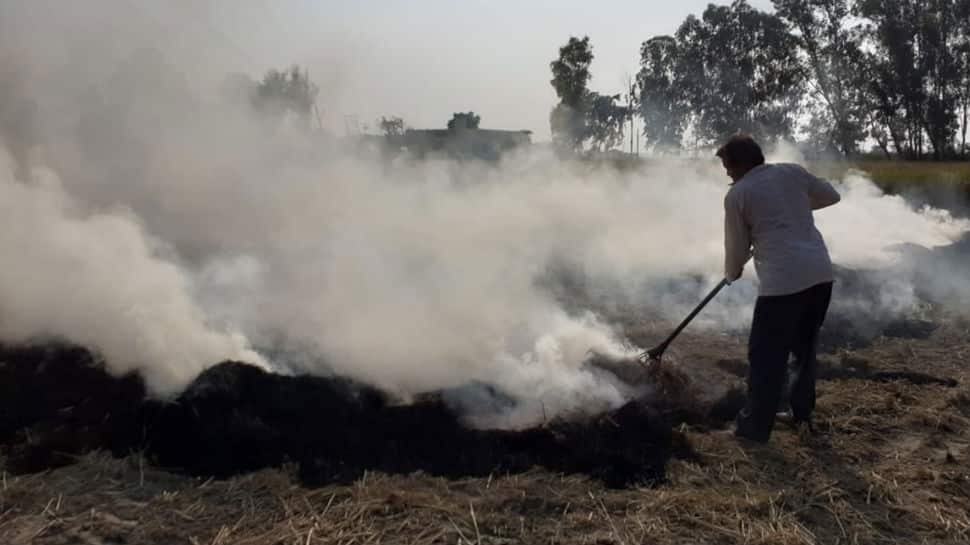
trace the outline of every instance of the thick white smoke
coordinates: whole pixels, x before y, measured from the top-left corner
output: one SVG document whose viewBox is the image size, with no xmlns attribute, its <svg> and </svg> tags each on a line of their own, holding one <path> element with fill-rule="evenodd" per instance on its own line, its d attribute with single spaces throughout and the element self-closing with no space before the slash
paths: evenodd
<svg viewBox="0 0 970 545">
<path fill-rule="evenodd" d="M 14 179 L 10 157 L 0 149 L 0 260 L 0 339 L 6 342 L 24 342 L 39 336 L 62 337 L 99 350 L 116 372 L 140 371 L 157 394 L 175 393 L 209 364 L 229 357 L 264 364 L 262 357 L 247 348 L 245 340 L 236 333 L 214 330 L 206 324 L 205 315 L 189 295 L 189 277 L 173 263 L 156 257 L 161 252 L 142 230 L 136 217 L 122 209 L 83 214 L 76 211 L 53 173 L 38 167 L 27 184 Z"/>
<path fill-rule="evenodd" d="M 929 248 L 948 245 L 970 230 L 970 220 L 955 218 L 947 211 L 926 206 L 916 209 L 900 196 L 885 195 L 861 172 L 850 172 L 838 186 L 844 200 L 829 213 L 819 213 L 819 229 L 833 233 L 828 243 L 833 260 L 846 267 L 858 268 L 891 267 L 901 259 L 897 246 L 901 243 L 914 244 Z"/>
<path fill-rule="evenodd" d="M 194 80 L 184 54 L 126 36 L 90 46 L 112 54 L 76 57 L 42 18 L 33 18 L 35 35 L 15 34 L 20 55 L 8 60 L 5 73 L 15 75 L 19 85 L 0 87 L 0 112 L 8 112 L 1 135 L 7 150 L 0 181 L 0 342 L 53 334 L 97 348 L 115 370 L 141 369 L 153 391 L 167 394 L 185 385 L 200 369 L 230 357 L 296 371 L 345 374 L 404 394 L 480 381 L 494 384 L 549 416 L 579 407 L 616 405 L 630 394 L 621 386 L 580 366 L 589 348 L 619 356 L 635 351 L 593 313 L 567 311 L 548 286 L 550 275 L 561 269 L 657 315 L 676 321 L 722 273 L 722 201 L 727 179 L 713 159 L 655 161 L 634 172 L 560 161 L 544 151 L 523 152 L 495 165 L 438 160 L 386 162 L 354 151 L 338 139 L 260 124 L 247 109 Z M 947 244 L 969 227 L 937 210 L 913 210 L 898 198 L 881 196 L 868 181 L 854 175 L 839 184 L 845 201 L 817 217 L 837 261 L 860 269 L 893 267 L 893 246 L 905 242 L 928 246 Z M 733 284 L 704 315 L 698 326 L 741 325 L 755 294 L 750 267 L 744 281 Z M 901 309 L 916 301 L 909 283 L 887 283 L 877 295 Z M 105 30 L 89 21 L 71 36 Z M 86 74 L 77 64 L 95 66 Z"/>
</svg>

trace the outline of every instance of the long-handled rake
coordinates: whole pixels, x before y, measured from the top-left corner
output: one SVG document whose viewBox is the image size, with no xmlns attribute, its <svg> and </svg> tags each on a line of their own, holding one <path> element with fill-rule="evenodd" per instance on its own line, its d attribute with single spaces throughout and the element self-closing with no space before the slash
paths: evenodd
<svg viewBox="0 0 970 545">
<path fill-rule="evenodd" d="M 653 367 L 660 363 L 663 354 L 667 348 L 679 334 L 692 320 L 719 292 L 724 287 L 729 283 L 726 279 L 722 279 L 712 290 L 677 327 L 664 341 L 655 347 L 645 351 L 638 356 L 637 360 L 641 363 L 649 367 Z"/>
</svg>

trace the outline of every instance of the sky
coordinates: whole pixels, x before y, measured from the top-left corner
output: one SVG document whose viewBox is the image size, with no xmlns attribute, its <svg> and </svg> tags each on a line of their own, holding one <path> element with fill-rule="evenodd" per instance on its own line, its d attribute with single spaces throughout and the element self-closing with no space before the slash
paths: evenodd
<svg viewBox="0 0 970 545">
<path fill-rule="evenodd" d="M 325 124 L 342 132 L 347 125 L 373 130 L 380 116 L 400 116 L 413 128 L 442 128 L 454 112 L 472 110 L 482 116 L 482 128 L 523 129 L 534 130 L 534 141 L 549 139 L 548 113 L 557 100 L 549 82 L 549 64 L 570 36 L 589 35 L 594 49 L 591 89 L 605 93 L 620 93 L 637 68 L 640 43 L 654 36 L 673 33 L 688 14 L 701 14 L 709 2 L 702 0 L 661 1 L 657 0 L 583 2 L 575 0 L 357 0 L 353 1 L 311 0 L 284 2 L 233 2 L 226 0 L 214 2 L 203 18 L 182 25 L 216 36 L 237 70 L 256 76 L 269 67 L 297 63 L 308 68 L 321 89 L 319 103 Z M 770 11 L 771 0 L 752 0 L 751 5 Z"/>
</svg>

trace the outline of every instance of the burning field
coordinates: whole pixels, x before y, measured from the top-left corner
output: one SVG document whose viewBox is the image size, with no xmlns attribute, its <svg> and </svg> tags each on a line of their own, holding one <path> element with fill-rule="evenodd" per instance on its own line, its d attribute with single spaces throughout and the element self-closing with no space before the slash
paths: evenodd
<svg viewBox="0 0 970 545">
<path fill-rule="evenodd" d="M 555 370 L 527 357 L 516 364 L 555 381 L 557 372 L 621 396 L 618 401 L 596 395 L 545 403 L 499 381 L 467 380 L 456 385 L 420 391 L 382 387 L 336 372 L 285 370 L 264 362 L 227 361 L 206 367 L 175 394 L 160 394 L 137 368 L 122 372 L 99 352 L 61 337 L 6 343 L 0 350 L 0 457 L 3 479 L 0 494 L 0 541 L 11 543 L 664 543 L 965 542 L 970 535 L 970 371 L 970 325 L 960 305 L 960 283 L 938 281 L 937 275 L 967 267 L 966 238 L 937 248 L 903 247 L 890 280 L 884 273 L 839 267 L 836 302 L 823 332 L 816 435 L 800 435 L 780 424 L 767 446 L 746 445 L 723 433 L 741 406 L 746 372 L 744 327 L 703 320 L 680 337 L 660 367 L 651 372 L 630 357 L 631 349 L 586 353 L 578 367 Z M 558 268 L 545 272 L 539 282 L 568 316 L 595 315 L 625 347 L 650 346 L 669 331 L 669 318 L 652 308 L 636 305 L 571 270 Z M 902 283 L 916 303 L 894 313 L 885 293 L 899 293 Z M 690 287 L 677 283 L 671 293 L 693 293 Z"/>
<path fill-rule="evenodd" d="M 475 430 L 464 425 L 447 392 L 433 392 L 401 404 L 380 391 L 344 379 L 276 376 L 246 364 L 226 363 L 208 369 L 172 402 L 147 401 L 138 377 L 108 377 L 85 349 L 62 345 L 5 348 L 2 354 L 4 473 L 0 504 L 0 535 L 5 543 L 663 543 L 964 542 L 970 534 L 970 390 L 968 322 L 940 316 L 931 333 L 879 338 L 860 349 L 842 348 L 823 357 L 816 436 L 801 436 L 780 425 L 768 446 L 746 446 L 716 432 L 737 408 L 734 393 L 743 372 L 743 345 L 737 337 L 688 334 L 668 364 L 690 378 L 688 387 L 671 377 L 650 377 L 641 370 L 607 362 L 603 364 L 633 383 L 654 382 L 651 396 L 582 420 L 556 419 L 525 430 Z M 628 324 L 630 337 L 651 338 L 654 325 Z"/>
<path fill-rule="evenodd" d="M 712 282 L 674 254 L 663 267 L 652 261 L 625 261 L 610 245 L 616 218 L 595 215 L 574 233 L 582 243 L 560 253 L 558 231 L 541 241 L 542 256 L 505 249 L 470 271 L 449 250 L 475 262 L 482 249 L 464 247 L 438 231 L 405 256 L 392 253 L 384 232 L 362 231 L 390 269 L 367 270 L 369 260 L 345 247 L 365 278 L 347 277 L 341 254 L 317 263 L 265 239 L 262 257 L 198 266 L 173 258 L 127 217 L 86 216 L 64 205 L 68 193 L 11 178 L 2 189 L 30 207 L 6 206 L 11 226 L 32 226 L 46 243 L 26 247 L 18 237 L 0 237 L 0 249 L 24 260 L 0 273 L 0 300 L 8 311 L 0 325 L 0 462 L 0 541 L 7 543 L 668 543 L 965 542 L 970 535 L 970 425 L 968 289 L 958 272 L 970 266 L 965 222 L 941 210 L 912 208 L 899 197 L 884 197 L 860 180 L 841 183 L 856 230 L 878 220 L 862 212 L 894 213 L 908 228 L 892 237 L 861 237 L 835 220 L 833 246 L 841 255 L 833 305 L 823 333 L 817 435 L 800 435 L 780 424 L 769 445 L 745 446 L 724 433 L 742 404 L 746 363 L 744 343 L 753 283 L 736 282 L 678 339 L 660 367 L 647 371 L 632 356 L 657 342 Z M 583 180 L 598 180 L 594 194 L 646 198 L 613 173 L 586 173 L 556 191 L 585 191 Z M 499 187 L 435 190 L 434 199 L 487 201 L 502 192 L 534 191 L 502 182 L 503 170 L 487 174 Z M 300 276 L 311 263 L 342 281 L 315 293 Z M 74 275 L 51 275 L 31 264 L 72 264 Z M 234 319 L 256 343 L 211 325 Z M 472 230 L 473 237 L 508 235 L 489 221 Z M 647 281 L 632 282 L 622 272 L 643 263 Z M 549 227 L 531 217 L 516 235 Z M 271 320 L 248 305 L 247 295 L 262 303 Z M 294 280 L 292 285 L 258 269 L 264 266 Z M 705 267 L 720 252 L 699 249 Z M 140 269 L 143 275 L 117 275 L 118 266 Z M 401 314 L 420 295 L 414 318 Z M 344 318 L 319 315 L 318 302 Z M 606 271 L 601 260 L 611 257 L 618 270 Z M 489 205 L 494 213 L 508 204 L 503 198 Z M 497 291 L 476 293 L 483 280 Z M 687 267 L 671 277 L 665 266 Z M 120 257 L 101 251 L 113 243 Z M 388 300 L 371 297 L 376 286 Z"/>
<path fill-rule="evenodd" d="M 520 147 L 488 160 L 375 152 L 371 135 L 336 136 L 307 102 L 295 101 L 302 118 L 251 93 L 260 84 L 208 42 L 173 33 L 129 2 L 106 0 L 85 10 L 65 10 L 46 2 L 5 3 L 0 30 L 0 544 L 678 543 L 964 543 L 970 540 L 970 370 L 970 281 L 970 222 L 944 194 L 932 208 L 881 192 L 864 173 L 848 170 L 833 181 L 843 200 L 815 216 L 838 268 L 833 303 L 824 331 L 817 435 L 799 436 L 781 424 L 767 446 L 747 447 L 724 434 L 744 401 L 745 341 L 757 288 L 752 270 L 721 291 L 651 371 L 634 360 L 639 352 L 658 343 L 722 276 L 724 172 L 713 159 L 667 157 L 618 163 L 593 157 L 563 157 L 542 146 Z M 336 70 L 318 75 L 321 94 L 347 93 Z M 171 3 L 173 21 L 199 21 L 195 3 Z M 803 161 L 796 150 L 778 144 L 768 161 Z"/>
<path fill-rule="evenodd" d="M 6 543 L 665 543 L 964 542 L 970 535 L 970 371 L 970 322 L 936 304 L 919 315 L 851 329 L 851 309 L 836 309 L 823 332 L 816 435 L 801 435 L 779 423 L 769 445 L 746 445 L 723 433 L 742 404 L 746 366 L 743 332 L 687 331 L 657 371 L 650 372 L 634 360 L 589 353 L 582 368 L 632 394 L 627 402 L 599 411 L 559 412 L 524 426 L 509 426 L 522 401 L 493 384 L 479 382 L 403 396 L 337 375 L 278 374 L 250 364 L 229 361 L 207 368 L 174 398 L 151 396 L 140 374 L 111 375 L 96 352 L 64 342 L 7 345 L 1 351 L 3 488 L 0 497 L 0 539 Z M 632 345 L 648 345 L 666 333 L 666 322 L 614 306 L 610 321 Z M 964 253 L 960 243 L 921 256 L 926 267 L 958 266 Z M 604 310 L 610 305 L 571 284 L 572 298 L 562 304 Z M 866 279 L 841 271 L 842 289 L 866 290 Z"/>
<path fill-rule="evenodd" d="M 614 487 L 662 481 L 666 458 L 684 446 L 655 406 L 635 399 L 610 412 L 575 420 L 560 419 L 526 430 L 477 430 L 464 425 L 455 409 L 446 403 L 449 392 L 431 392 L 407 402 L 392 402 L 385 393 L 346 379 L 275 375 L 244 363 L 226 362 L 206 370 L 177 398 L 167 403 L 145 399 L 145 387 L 135 375 L 114 380 L 91 360 L 91 354 L 77 347 L 47 346 L 3 351 L 6 417 L 3 435 L 9 445 L 6 469 L 15 473 L 35 472 L 72 463 L 75 455 L 94 449 L 106 449 L 119 456 L 138 451 L 154 464 L 197 476 L 221 478 L 291 462 L 297 465 L 302 483 L 312 485 L 355 482 L 368 470 L 407 474 L 417 471 L 448 477 L 484 476 L 495 472 L 522 472 L 537 464 L 554 470 L 592 474 Z"/>
</svg>

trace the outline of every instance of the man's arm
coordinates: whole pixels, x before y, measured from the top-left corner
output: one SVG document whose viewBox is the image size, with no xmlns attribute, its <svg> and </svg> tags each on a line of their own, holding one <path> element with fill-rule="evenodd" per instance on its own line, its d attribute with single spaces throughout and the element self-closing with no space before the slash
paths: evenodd
<svg viewBox="0 0 970 545">
<path fill-rule="evenodd" d="M 805 172 L 808 178 L 808 193 L 812 210 L 816 210 L 836 204 L 841 200 L 841 196 L 833 187 L 830 183 L 807 172 Z"/>
<path fill-rule="evenodd" d="M 741 277 L 744 266 L 751 255 L 750 249 L 751 243 L 749 230 L 743 218 L 739 205 L 731 192 L 726 195 L 724 202 L 725 214 L 725 279 L 732 282 Z"/>
</svg>

